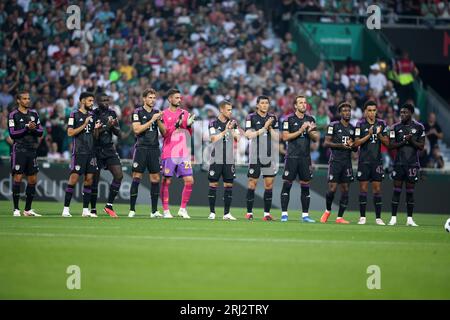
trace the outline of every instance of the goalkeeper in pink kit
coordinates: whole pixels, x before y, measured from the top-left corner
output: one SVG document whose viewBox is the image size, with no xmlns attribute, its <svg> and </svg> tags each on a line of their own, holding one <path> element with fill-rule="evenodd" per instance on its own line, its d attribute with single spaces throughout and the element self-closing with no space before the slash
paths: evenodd
<svg viewBox="0 0 450 320">
<path fill-rule="evenodd" d="M 184 181 L 184 187 L 182 193 L 181 205 L 177 215 L 186 219 L 190 219 L 186 207 L 190 198 L 194 181 L 192 167 L 190 159 L 190 152 L 188 148 L 189 138 L 192 134 L 192 130 L 191 125 L 193 124 L 195 116 L 180 108 L 181 104 L 181 95 L 179 90 L 175 89 L 170 89 L 167 94 L 169 103 L 169 108 L 163 111 L 162 120 L 166 128 L 166 132 L 163 136 L 163 143 L 161 160 L 162 162 L 162 176 L 163 176 L 160 194 L 164 211 L 163 218 L 172 218 L 169 208 L 169 188 L 173 176 L 182 177 Z"/>
</svg>

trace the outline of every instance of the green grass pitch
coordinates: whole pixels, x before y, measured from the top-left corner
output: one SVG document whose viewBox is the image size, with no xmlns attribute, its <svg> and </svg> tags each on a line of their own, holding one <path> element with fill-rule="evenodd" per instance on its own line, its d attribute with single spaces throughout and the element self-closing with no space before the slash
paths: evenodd
<svg viewBox="0 0 450 320">
<path fill-rule="evenodd" d="M 208 207 L 189 207 L 190 219 L 155 220 L 148 217 L 148 206 L 138 206 L 136 218 L 126 218 L 127 205 L 115 205 L 121 218 L 113 219 L 103 214 L 98 218 L 81 218 L 81 204 L 74 204 L 71 209 L 73 218 L 59 218 L 62 208 L 61 203 L 37 202 L 33 205 L 37 212 L 44 214 L 42 218 L 12 217 L 11 202 L 1 201 L 0 206 L 0 299 L 450 299 L 450 235 L 442 228 L 447 216 L 418 214 L 414 217 L 420 228 L 405 227 L 406 216 L 399 214 L 399 225 L 392 227 L 375 226 L 373 213 L 368 214 L 368 225 L 362 226 L 356 225 L 357 213 L 350 212 L 346 214 L 352 225 L 336 225 L 333 218 L 328 224 L 305 224 L 299 222 L 299 214 L 291 210 L 289 223 L 263 222 L 261 210 L 255 210 L 255 221 L 249 222 L 243 218 L 245 210 L 233 208 L 233 213 L 239 221 L 207 221 Z M 81 290 L 69 290 L 66 286 L 69 265 L 78 265 L 81 271 Z M 368 290 L 367 285 L 368 274 L 367 268 L 372 264 L 380 267 L 381 289 Z M 312 217 L 319 220 L 321 212 L 313 212 Z M 279 218 L 279 212 L 275 210 L 274 215 Z M 385 222 L 389 215 L 384 213 Z M 172 214 L 178 210 L 172 207 Z"/>
</svg>

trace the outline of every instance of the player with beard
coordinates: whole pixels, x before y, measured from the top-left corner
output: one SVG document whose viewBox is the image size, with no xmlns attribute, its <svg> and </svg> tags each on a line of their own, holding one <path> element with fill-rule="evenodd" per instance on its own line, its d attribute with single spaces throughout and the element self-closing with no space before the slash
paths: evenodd
<svg viewBox="0 0 450 320">
<path fill-rule="evenodd" d="M 18 108 L 9 114 L 8 126 L 10 135 L 14 142 L 11 155 L 11 167 L 13 179 L 12 190 L 14 210 L 12 216 L 21 216 L 19 207 L 20 191 L 21 183 L 24 173 L 27 177 L 26 198 L 25 209 L 23 213 L 24 216 L 41 216 L 35 212 L 31 208 L 37 181 L 37 174 L 39 170 L 36 155 L 38 144 L 39 146 L 38 138 L 43 135 L 43 128 L 40 121 L 38 113 L 34 110 L 30 110 L 30 95 L 27 91 L 22 91 L 17 94 L 16 99 Z"/>
<path fill-rule="evenodd" d="M 166 130 L 161 118 L 163 113 L 153 108 L 156 101 L 156 91 L 151 88 L 144 91 L 142 95 L 143 101 L 143 106 L 135 110 L 132 116 L 132 129 L 136 136 L 136 143 L 134 149 L 133 155 L 132 176 L 133 180 L 130 190 L 130 208 L 129 217 L 135 217 L 135 206 L 138 194 L 138 188 L 144 172 L 148 170 L 151 187 L 150 194 L 151 200 L 151 209 L 150 218 L 159 218 L 163 216 L 158 212 L 157 207 L 159 195 L 160 171 L 160 156 L 159 137 L 158 130 L 164 135 Z"/>
<path fill-rule="evenodd" d="M 301 188 L 302 222 L 312 223 L 316 222 L 309 217 L 310 191 L 310 182 L 312 178 L 311 156 L 310 145 L 311 141 L 315 142 L 319 140 L 320 136 L 315 123 L 315 119 L 311 116 L 305 114 L 306 110 L 306 98 L 302 95 L 298 95 L 294 101 L 295 113 L 287 118 L 283 123 L 283 132 L 282 136 L 283 140 L 288 142 L 285 164 L 285 169 L 283 175 L 283 185 L 281 193 L 281 200 L 282 212 L 281 221 L 284 222 L 288 221 L 288 209 L 290 194 L 290 190 L 298 175 Z"/>
<path fill-rule="evenodd" d="M 108 199 L 103 211 L 112 217 L 118 217 L 113 208 L 113 202 L 119 192 L 123 175 L 121 163 L 117 152 L 113 143 L 113 134 L 120 137 L 120 129 L 118 125 L 118 121 L 117 116 L 114 110 L 109 108 L 109 96 L 103 93 L 97 96 L 97 102 L 98 108 L 93 110 L 94 123 L 101 125 L 99 129 L 94 132 L 94 143 L 98 169 L 97 173 L 94 175 L 94 179 L 91 190 L 91 215 L 97 215 L 96 207 L 98 192 L 98 184 L 100 177 L 100 171 L 107 168 L 111 173 L 113 177 L 109 190 Z"/>
<path fill-rule="evenodd" d="M 91 187 L 93 182 L 93 178 L 98 169 L 95 155 L 93 131 L 101 128 L 101 123 L 94 124 L 92 110 L 94 102 L 94 95 L 89 92 L 82 92 L 79 98 L 80 102 L 79 107 L 76 111 L 72 112 L 69 118 L 67 132 L 69 137 L 73 137 L 72 148 L 72 157 L 70 166 L 71 172 L 66 190 L 62 217 L 71 217 L 69 207 L 76 183 L 81 175 L 84 175 L 83 198 L 83 204 L 82 217 L 97 217 L 96 213 L 91 214 L 89 210 L 89 204 L 91 196 Z"/>
<path fill-rule="evenodd" d="M 177 215 L 185 219 L 190 219 L 186 207 L 189 201 L 192 191 L 194 180 L 189 148 L 188 149 L 189 136 L 192 136 L 192 125 L 196 115 L 191 115 L 186 111 L 181 108 L 181 95 L 179 90 L 175 89 L 170 89 L 167 94 L 167 98 L 169 102 L 169 107 L 163 111 L 162 120 L 166 129 L 166 133 L 163 133 L 162 163 L 162 174 L 163 176 L 161 190 L 161 196 L 164 213 L 164 218 L 173 218 L 169 209 L 169 187 L 172 181 L 174 175 L 183 179 L 184 183 L 180 208 Z"/>
</svg>

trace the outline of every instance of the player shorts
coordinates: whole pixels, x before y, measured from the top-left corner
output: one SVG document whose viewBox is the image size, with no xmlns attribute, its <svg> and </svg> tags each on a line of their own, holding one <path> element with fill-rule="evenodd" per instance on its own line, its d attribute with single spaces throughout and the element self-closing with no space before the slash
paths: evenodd
<svg viewBox="0 0 450 320">
<path fill-rule="evenodd" d="M 285 180 L 292 181 L 296 180 L 297 175 L 300 181 L 309 181 L 312 179 L 313 171 L 312 173 L 311 159 L 305 158 L 285 158 L 285 166 L 283 176 L 282 178 Z"/>
<path fill-rule="evenodd" d="M 395 163 L 393 170 L 391 174 L 392 179 L 395 180 L 400 181 L 404 181 L 408 183 L 417 183 L 419 180 L 420 167 L 416 166 L 402 165 L 396 165 Z"/>
<path fill-rule="evenodd" d="M 133 157 L 132 172 L 144 173 L 146 168 L 150 174 L 155 174 L 160 172 L 160 150 L 157 148 L 139 148 L 139 147 L 134 150 Z"/>
<path fill-rule="evenodd" d="M 109 165 L 110 166 L 118 165 L 121 166 L 121 162 L 118 154 L 114 147 L 109 147 L 107 148 L 97 148 L 96 150 L 96 154 L 97 164 L 99 169 L 107 169 Z"/>
<path fill-rule="evenodd" d="M 278 168 L 274 166 L 276 165 L 271 164 L 267 165 L 257 164 L 250 164 L 248 170 L 247 176 L 250 178 L 258 179 L 262 174 L 264 178 L 267 177 L 275 177 L 278 172 Z"/>
<path fill-rule="evenodd" d="M 162 171 L 162 175 L 166 177 L 171 177 L 174 175 L 178 176 L 176 177 L 192 176 L 193 174 L 192 166 L 191 161 L 185 160 L 181 158 L 168 158 L 162 160 L 161 171 Z"/>
<path fill-rule="evenodd" d="M 95 174 L 98 170 L 97 161 L 95 155 L 81 154 L 73 154 L 72 157 L 70 166 L 71 172 L 72 173 L 76 173 L 80 175 L 87 174 Z"/>
<path fill-rule="evenodd" d="M 380 182 L 383 180 L 384 176 L 384 172 L 382 163 L 359 163 L 358 166 L 357 179 L 360 181 L 371 181 L 369 182 L 375 181 Z"/>
<path fill-rule="evenodd" d="M 351 162 L 338 162 L 334 161 L 330 163 L 329 162 L 328 177 L 328 182 L 339 183 L 350 183 L 354 181 L 353 171 Z"/>
<path fill-rule="evenodd" d="M 208 175 L 208 180 L 211 182 L 218 182 L 220 178 L 221 176 L 222 178 L 224 183 L 233 183 L 233 182 L 236 177 L 235 172 L 235 165 L 233 164 L 216 164 L 214 163 L 210 165 Z"/>
<path fill-rule="evenodd" d="M 13 175 L 18 174 L 24 174 L 27 176 L 31 176 L 37 174 L 39 171 L 39 169 L 36 156 L 36 152 L 32 151 L 22 152 L 16 152 L 13 148 L 13 152 L 11 155 L 11 171 Z"/>
</svg>

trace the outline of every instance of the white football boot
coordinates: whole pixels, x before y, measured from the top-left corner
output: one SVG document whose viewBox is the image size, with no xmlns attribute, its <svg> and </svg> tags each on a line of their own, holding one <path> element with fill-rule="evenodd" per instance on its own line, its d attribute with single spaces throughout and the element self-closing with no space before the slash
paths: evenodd
<svg viewBox="0 0 450 320">
<path fill-rule="evenodd" d="M 236 218 L 231 215 L 231 213 L 229 213 L 223 216 L 223 220 L 228 220 L 233 221 L 237 220 Z"/>
<path fill-rule="evenodd" d="M 41 217 L 42 215 L 36 213 L 36 211 L 35 213 L 33 209 L 32 209 L 28 211 L 24 211 L 23 214 L 24 216 L 28 216 Z"/>
<path fill-rule="evenodd" d="M 160 214 L 159 211 L 154 212 L 156 213 L 151 213 L 150 216 L 150 218 L 161 218 L 164 216 Z"/>
<path fill-rule="evenodd" d="M 184 208 L 180 208 L 178 212 L 178 216 L 183 218 L 184 219 L 190 219 L 190 215 L 189 217 L 187 210 Z"/>
</svg>

